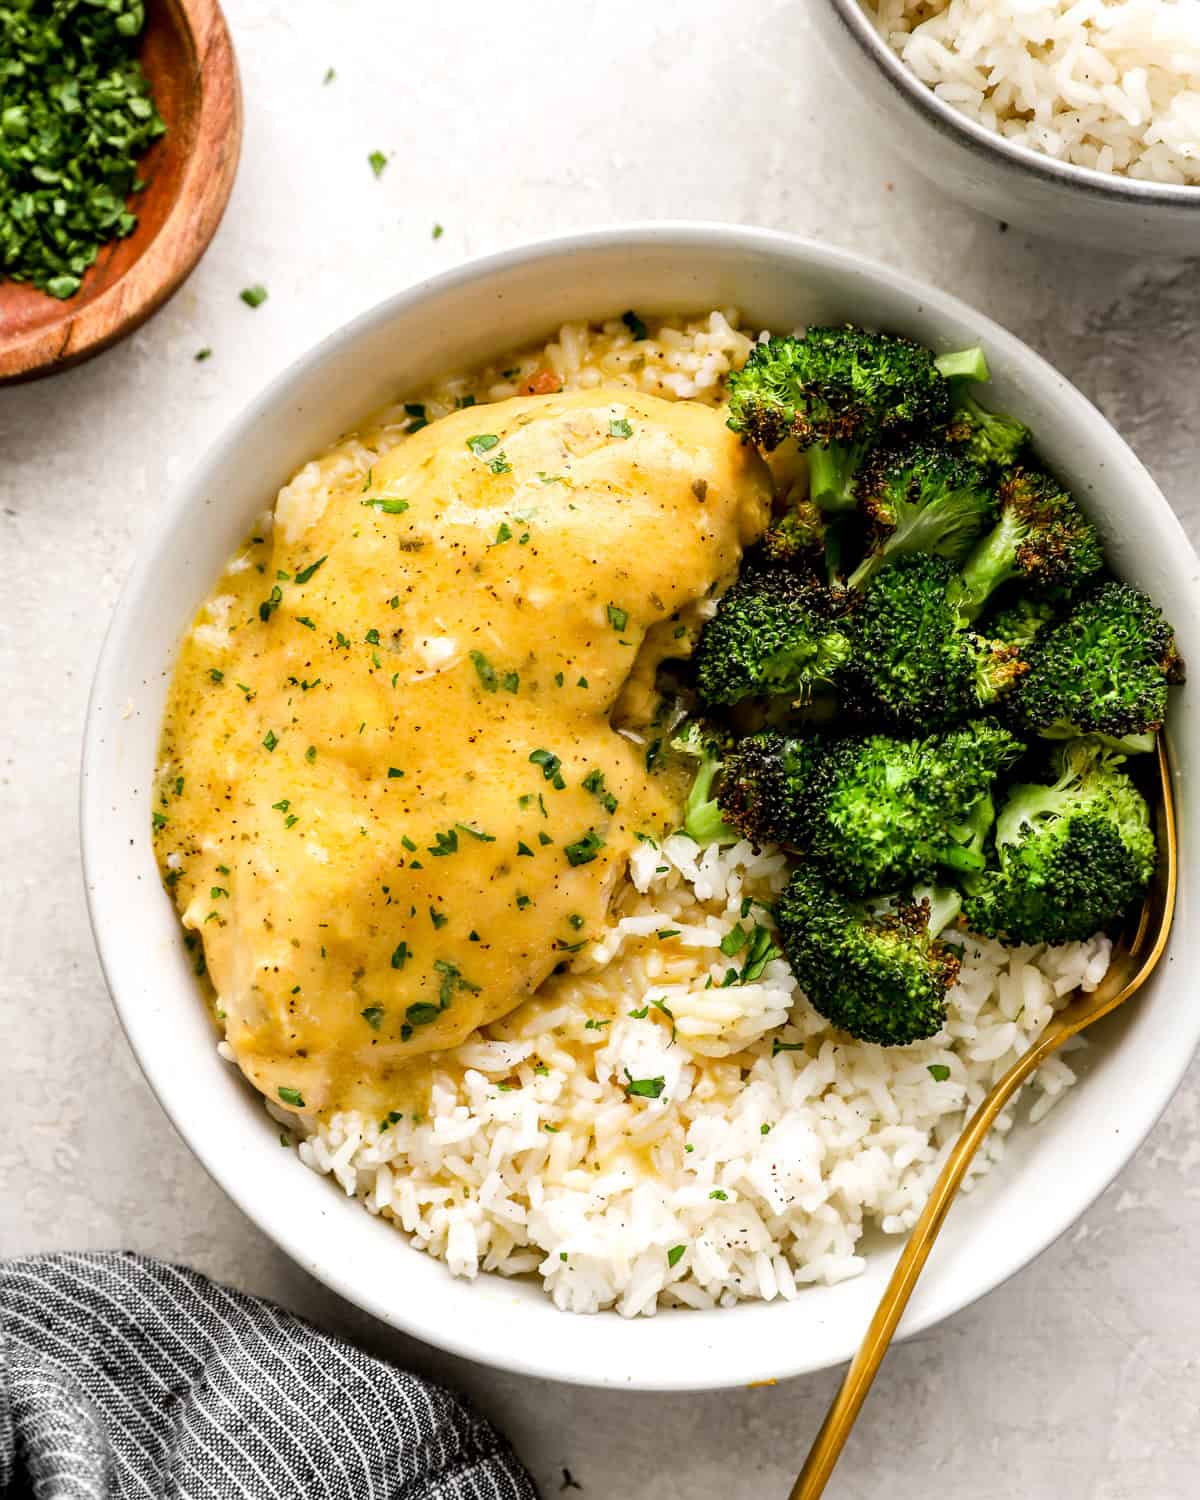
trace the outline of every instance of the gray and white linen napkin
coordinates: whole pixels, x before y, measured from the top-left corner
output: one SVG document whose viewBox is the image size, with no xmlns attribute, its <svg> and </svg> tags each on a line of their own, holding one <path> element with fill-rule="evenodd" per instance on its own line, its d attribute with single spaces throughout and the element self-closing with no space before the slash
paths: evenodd
<svg viewBox="0 0 1200 1500">
<path fill-rule="evenodd" d="M 536 1489 L 502 1437 L 457 1397 L 313 1328 L 274 1305 L 217 1285 L 193 1271 L 127 1253 L 78 1253 L 0 1262 L 0 1495 L 6 1500 L 117 1500 L 158 1496 L 168 1500 L 468 1500 L 536 1500 Z"/>
</svg>

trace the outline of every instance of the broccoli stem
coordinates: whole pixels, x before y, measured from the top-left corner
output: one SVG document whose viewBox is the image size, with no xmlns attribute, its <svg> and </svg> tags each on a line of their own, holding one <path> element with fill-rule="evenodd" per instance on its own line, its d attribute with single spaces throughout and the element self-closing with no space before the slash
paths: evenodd
<svg viewBox="0 0 1200 1500">
<path fill-rule="evenodd" d="M 845 444 L 835 440 L 824 446 L 815 446 L 808 451 L 809 491 L 810 497 L 824 513 L 848 512 L 855 509 L 856 503 L 851 484 L 865 451 L 865 444 Z"/>
<path fill-rule="evenodd" d="M 1017 550 L 1020 540 L 1017 526 L 1007 510 L 992 531 L 979 542 L 964 564 L 954 594 L 953 602 L 960 617 L 969 624 L 978 618 L 992 593 L 1004 582 L 1015 575 Z"/>
<path fill-rule="evenodd" d="M 925 899 L 929 901 L 928 931 L 931 937 L 936 937 L 957 920 L 962 908 L 962 898 L 958 891 L 949 887 L 923 887 L 913 892 L 915 900 Z"/>
<path fill-rule="evenodd" d="M 723 763 L 711 754 L 705 754 L 685 803 L 684 820 L 684 831 L 699 844 L 705 845 L 717 842 L 735 843 L 740 835 L 725 822 L 719 805 L 712 793 L 713 784 Z"/>
<path fill-rule="evenodd" d="M 983 349 L 979 345 L 939 356 L 934 361 L 935 367 L 946 380 L 954 379 L 978 383 L 987 382 L 991 377 Z"/>
</svg>

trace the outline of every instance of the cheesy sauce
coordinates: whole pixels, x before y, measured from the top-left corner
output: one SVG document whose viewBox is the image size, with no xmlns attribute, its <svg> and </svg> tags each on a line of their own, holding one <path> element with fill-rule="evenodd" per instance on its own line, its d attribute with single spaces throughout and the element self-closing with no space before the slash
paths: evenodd
<svg viewBox="0 0 1200 1500">
<path fill-rule="evenodd" d="M 316 465 L 319 482 L 282 491 L 271 530 L 239 552 L 183 645 L 166 713 L 154 834 L 161 867 L 185 923 L 199 938 L 228 1044 L 245 1075 L 274 1102 L 309 1113 L 387 1106 L 421 1068 L 420 1055 L 451 1047 L 520 1004 L 603 927 L 608 903 L 639 833 L 658 837 L 679 824 L 681 784 L 648 756 L 657 662 L 687 653 L 699 607 L 733 578 L 743 549 L 764 528 L 771 498 L 767 471 L 711 407 L 612 389 L 517 398 L 450 414 L 408 437 L 350 482 L 333 454 Z"/>
</svg>

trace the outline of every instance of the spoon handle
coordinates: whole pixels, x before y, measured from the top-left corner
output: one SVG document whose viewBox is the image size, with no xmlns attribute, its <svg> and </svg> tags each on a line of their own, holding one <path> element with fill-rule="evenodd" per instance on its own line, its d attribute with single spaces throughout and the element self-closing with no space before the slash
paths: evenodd
<svg viewBox="0 0 1200 1500">
<path fill-rule="evenodd" d="M 901 1256 L 864 1337 L 811 1448 L 803 1468 L 790 1493 L 789 1500 L 815 1500 L 822 1495 L 951 1206 L 975 1154 L 999 1114 L 1029 1075 L 1071 1035 L 1069 1029 L 1052 1022 L 1037 1043 L 1011 1066 L 983 1100 L 947 1158 Z"/>
</svg>

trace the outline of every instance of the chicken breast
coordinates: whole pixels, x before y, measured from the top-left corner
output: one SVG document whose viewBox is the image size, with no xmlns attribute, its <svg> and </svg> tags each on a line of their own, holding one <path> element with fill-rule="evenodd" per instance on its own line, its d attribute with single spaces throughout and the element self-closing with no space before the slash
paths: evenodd
<svg viewBox="0 0 1200 1500">
<path fill-rule="evenodd" d="M 271 1099 L 311 1113 L 390 1100 L 415 1055 L 449 1047 L 519 1004 L 602 929 L 609 899 L 639 832 L 659 836 L 679 823 L 677 784 L 647 767 L 646 746 L 617 729 L 635 728 L 654 710 L 653 666 L 687 631 L 683 622 L 734 576 L 743 549 L 766 525 L 771 492 L 766 470 L 711 407 L 605 389 L 511 400 L 454 413 L 411 436 L 350 484 L 334 455 L 280 493 L 272 535 L 251 543 L 221 583 L 183 649 L 167 712 L 157 841 L 165 876 L 204 956 L 229 1044 L 244 1073 Z"/>
</svg>

